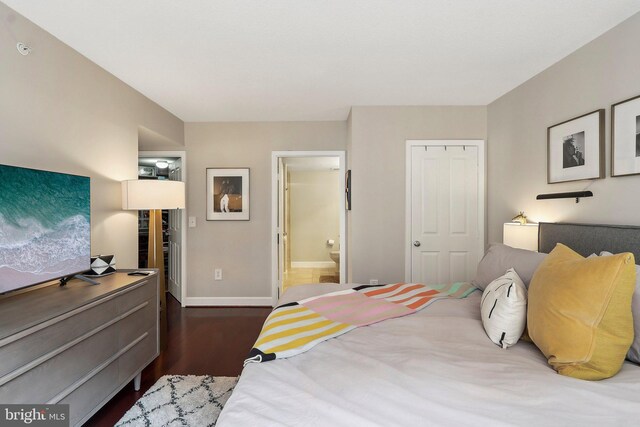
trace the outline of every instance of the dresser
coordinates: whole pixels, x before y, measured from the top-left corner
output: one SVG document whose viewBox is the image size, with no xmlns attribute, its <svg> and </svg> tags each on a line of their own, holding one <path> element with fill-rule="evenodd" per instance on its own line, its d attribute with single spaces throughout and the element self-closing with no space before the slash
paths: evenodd
<svg viewBox="0 0 640 427">
<path fill-rule="evenodd" d="M 158 277 L 156 273 L 149 276 L 130 276 L 121 271 L 98 279 L 100 284 L 92 285 L 77 279 L 70 280 L 65 287 L 53 285 L 0 297 L 0 403 L 69 404 L 71 425 L 81 425 L 133 379 L 138 388 L 142 369 L 159 355 L 159 300 Z"/>
</svg>

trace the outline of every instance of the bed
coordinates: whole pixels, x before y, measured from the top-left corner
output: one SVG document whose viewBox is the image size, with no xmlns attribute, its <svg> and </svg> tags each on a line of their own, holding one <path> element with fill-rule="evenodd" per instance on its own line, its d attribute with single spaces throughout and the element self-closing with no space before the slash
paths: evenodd
<svg viewBox="0 0 640 427">
<path fill-rule="evenodd" d="M 585 381 L 559 375 L 550 368 L 544 355 L 531 343 L 522 341 L 507 350 L 500 349 L 487 338 L 480 319 L 480 290 L 463 299 L 443 300 L 418 313 L 359 328 L 337 338 L 329 340 L 298 356 L 246 366 L 234 391 L 219 417 L 217 426 L 338 426 L 453 425 L 457 426 L 546 425 L 581 426 L 638 425 L 640 417 L 640 366 L 627 361 L 616 376 L 603 381 Z M 540 224 L 540 252 L 549 252 L 558 242 L 566 244 L 585 256 L 605 250 L 613 252 L 630 251 L 640 261 L 640 228 L 576 224 Z M 285 303 L 324 293 L 349 288 L 354 285 L 313 284 L 292 287 L 279 303 Z"/>
</svg>

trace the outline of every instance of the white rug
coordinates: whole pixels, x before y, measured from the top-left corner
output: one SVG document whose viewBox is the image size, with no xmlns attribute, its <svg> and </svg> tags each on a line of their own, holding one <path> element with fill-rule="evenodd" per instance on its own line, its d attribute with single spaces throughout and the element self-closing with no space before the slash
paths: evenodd
<svg viewBox="0 0 640 427">
<path fill-rule="evenodd" d="M 221 411 L 238 381 L 238 377 L 227 377 L 170 375 L 161 377 L 133 406 L 116 425 L 129 427 L 146 426 L 214 426 Z"/>
</svg>

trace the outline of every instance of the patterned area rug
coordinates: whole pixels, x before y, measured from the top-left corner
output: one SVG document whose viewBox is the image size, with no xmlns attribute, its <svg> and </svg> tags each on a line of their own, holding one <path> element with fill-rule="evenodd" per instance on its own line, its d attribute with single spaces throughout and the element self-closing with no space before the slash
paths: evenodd
<svg viewBox="0 0 640 427">
<path fill-rule="evenodd" d="M 238 377 L 227 377 L 170 375 L 161 377 L 133 406 L 116 425 L 129 427 L 146 426 L 214 426 L 221 411 L 238 381 Z"/>
</svg>

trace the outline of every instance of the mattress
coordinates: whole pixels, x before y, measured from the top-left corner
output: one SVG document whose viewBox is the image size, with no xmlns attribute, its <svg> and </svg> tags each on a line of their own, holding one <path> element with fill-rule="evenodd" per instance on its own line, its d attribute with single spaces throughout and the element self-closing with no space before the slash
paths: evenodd
<svg viewBox="0 0 640 427">
<path fill-rule="evenodd" d="M 437 425 L 450 426 L 509 425 L 530 426 L 551 425 L 574 426 L 636 426 L 640 415 L 640 366 L 626 362 L 618 375 L 603 381 L 591 382 L 560 376 L 548 365 L 544 356 L 533 344 L 522 341 L 505 351 L 492 343 L 485 334 L 480 318 L 481 291 L 476 291 L 464 300 L 442 300 L 415 314 L 359 328 L 339 337 L 322 343 L 306 353 L 290 358 L 246 366 L 234 391 L 219 417 L 217 426 L 378 426 Z M 282 303 L 347 288 L 353 285 L 314 285 L 295 286 L 283 296 Z"/>
</svg>

